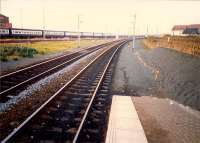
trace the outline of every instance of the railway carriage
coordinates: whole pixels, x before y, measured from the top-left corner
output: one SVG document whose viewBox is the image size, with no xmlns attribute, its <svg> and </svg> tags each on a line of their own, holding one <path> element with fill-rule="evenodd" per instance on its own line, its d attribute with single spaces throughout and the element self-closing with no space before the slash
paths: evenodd
<svg viewBox="0 0 200 143">
<path fill-rule="evenodd" d="M 63 31 L 54 31 L 46 30 L 44 31 L 43 32 L 44 36 L 48 38 L 63 38 L 65 36 L 65 32 Z"/>
<path fill-rule="evenodd" d="M 94 37 L 94 33 L 92 32 L 81 32 L 81 38 L 84 38 L 89 39 Z"/>
<path fill-rule="evenodd" d="M 104 33 L 85 32 L 80 32 L 65 31 L 61 31 L 45 30 L 41 30 L 27 29 L 11 28 L 12 29 L 4 28 L 0 28 L 0 37 L 3 38 L 11 37 L 12 38 L 39 38 L 43 37 L 48 38 L 63 38 L 65 37 L 71 39 L 78 38 L 79 35 L 79 33 L 81 38 L 89 39 L 92 38 L 104 38 L 106 36 L 106 38 L 113 38 L 113 35 L 108 34 L 106 35 L 104 35 Z"/>
<path fill-rule="evenodd" d="M 65 37 L 72 38 L 77 38 L 79 35 L 79 33 L 77 32 L 65 31 Z"/>
<path fill-rule="evenodd" d="M 1 28 L 0 31 L 0 37 L 8 37 L 10 33 L 10 30 L 8 29 Z"/>
<path fill-rule="evenodd" d="M 94 33 L 94 38 L 103 38 L 103 33 Z"/>
<path fill-rule="evenodd" d="M 105 33 L 104 32 L 103 37 L 108 39 L 109 38 L 113 38 L 111 39 L 115 38 L 115 35 L 109 33 Z"/>
<path fill-rule="evenodd" d="M 42 30 L 38 30 L 26 29 L 11 29 L 10 32 L 11 30 L 10 35 L 10 37 L 42 37 Z"/>
<path fill-rule="evenodd" d="M 127 39 L 129 37 L 126 35 L 119 35 L 118 37 L 121 39 Z"/>
</svg>

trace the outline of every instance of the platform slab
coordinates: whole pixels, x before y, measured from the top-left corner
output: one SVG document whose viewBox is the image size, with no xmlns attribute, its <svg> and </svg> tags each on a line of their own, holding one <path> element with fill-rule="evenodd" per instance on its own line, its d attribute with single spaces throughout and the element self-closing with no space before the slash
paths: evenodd
<svg viewBox="0 0 200 143">
<path fill-rule="evenodd" d="M 135 109 L 134 105 L 131 99 L 131 97 L 127 96 L 122 96 L 114 95 L 112 99 L 111 111 L 110 112 L 109 123 L 106 138 L 106 143 L 148 143 L 142 126 L 137 113 Z"/>
</svg>

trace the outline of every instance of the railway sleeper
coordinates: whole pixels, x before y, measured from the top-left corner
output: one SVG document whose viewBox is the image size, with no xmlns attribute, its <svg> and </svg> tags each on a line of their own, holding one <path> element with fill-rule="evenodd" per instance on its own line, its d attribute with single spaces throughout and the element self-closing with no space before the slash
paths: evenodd
<svg viewBox="0 0 200 143">
<path fill-rule="evenodd" d="M 11 80 L 7 79 L 9 80 L 1 80 L 0 84 L 1 82 L 1 86 L 4 85 L 8 86 L 11 85 L 15 85 L 15 82 L 12 82 L 15 80 Z"/>
<path fill-rule="evenodd" d="M 106 98 L 100 97 L 99 96 L 96 100 L 96 102 L 106 102 Z"/>
<path fill-rule="evenodd" d="M 89 83 L 87 82 L 89 81 L 76 81 L 75 84 L 82 85 L 87 85 L 87 87 Z"/>
<path fill-rule="evenodd" d="M 89 143 L 92 142 L 90 143 L 98 142 L 101 138 L 101 137 L 100 133 L 98 129 L 91 129 L 90 128 L 83 130 L 83 132 L 84 134 L 80 136 L 80 140 L 79 138 L 78 142 L 85 143 L 85 142 Z"/>
<path fill-rule="evenodd" d="M 92 95 L 88 93 L 77 93 L 79 94 L 67 91 L 65 93 L 66 95 L 77 96 L 90 97 Z"/>
<path fill-rule="evenodd" d="M 110 86 L 110 82 L 108 82 L 104 81 L 102 84 L 102 86 Z"/>
<path fill-rule="evenodd" d="M 75 88 L 79 89 L 80 88 L 87 89 L 88 87 L 88 85 L 83 85 L 77 84 L 73 84 L 72 87 Z"/>
<path fill-rule="evenodd" d="M 0 103 L 5 103 L 9 100 L 13 98 L 13 96 L 11 95 L 7 96 L 0 96 Z"/>
<path fill-rule="evenodd" d="M 107 86 L 103 85 L 102 84 L 101 89 L 108 90 L 110 88 Z"/>
<path fill-rule="evenodd" d="M 109 91 L 108 89 L 101 89 L 97 92 L 101 94 L 99 95 L 106 96 Z"/>
<path fill-rule="evenodd" d="M 73 87 L 71 87 L 67 89 L 69 90 L 67 91 L 74 93 L 83 93 L 83 92 L 85 93 L 89 90 L 85 89 L 80 89 L 82 88 L 77 89 Z"/>
<path fill-rule="evenodd" d="M 98 95 L 103 98 L 105 98 L 108 94 L 107 95 L 108 91 L 107 90 L 103 93 L 100 92 Z"/>
</svg>

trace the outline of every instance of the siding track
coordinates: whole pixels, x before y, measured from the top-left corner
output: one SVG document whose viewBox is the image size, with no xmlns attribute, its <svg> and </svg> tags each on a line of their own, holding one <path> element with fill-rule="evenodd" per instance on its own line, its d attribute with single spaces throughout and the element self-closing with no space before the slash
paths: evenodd
<svg viewBox="0 0 200 143">
<path fill-rule="evenodd" d="M 32 83 L 33 83 L 42 78 L 58 71 L 72 63 L 89 54 L 101 48 L 105 47 L 114 43 L 115 42 L 110 42 L 108 43 L 96 46 L 70 54 L 63 55 L 56 58 L 51 59 L 34 65 L 24 68 L 8 74 L 0 76 L 0 102 L 5 102 L 10 99 L 10 97 L 17 94 L 21 91 L 26 87 Z M 11 95 L 13 95 L 12 96 L 8 96 Z"/>
</svg>

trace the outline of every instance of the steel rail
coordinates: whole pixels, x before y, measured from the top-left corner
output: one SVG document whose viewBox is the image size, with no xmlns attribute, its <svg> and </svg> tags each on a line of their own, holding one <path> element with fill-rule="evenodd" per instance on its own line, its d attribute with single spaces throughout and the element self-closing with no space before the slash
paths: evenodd
<svg viewBox="0 0 200 143">
<path fill-rule="evenodd" d="M 84 123 L 86 120 L 86 118 L 88 114 L 93 102 L 95 97 L 96 97 L 97 92 L 102 82 L 108 68 L 114 56 L 120 47 L 126 43 L 122 43 L 122 45 L 121 43 L 112 55 L 104 70 L 102 75 L 93 94 L 91 99 L 88 105 L 82 120 L 77 131 L 75 136 L 73 140 L 73 143 L 76 143 L 79 136 L 82 128 L 84 124 Z"/>
<path fill-rule="evenodd" d="M 8 135 L 1 141 L 1 143 L 5 143 L 9 141 L 22 129 L 39 113 L 43 108 L 47 106 L 47 104 L 48 104 L 62 91 L 67 87 L 76 79 L 87 69 L 101 57 L 110 50 L 119 44 L 118 42 L 117 44 L 113 45 L 99 55 L 88 64 L 79 72 L 69 81 L 55 93 L 46 101 L 38 108 L 29 116 L 17 127 Z M 121 41 L 120 43 L 122 43 Z"/>
<path fill-rule="evenodd" d="M 91 48 L 97 47 L 103 45 L 101 46 L 108 44 L 113 43 L 111 42 L 107 42 L 109 43 L 99 44 L 95 46 L 91 46 L 85 49 L 78 50 L 78 51 L 63 55 L 59 56 L 54 58 L 48 59 L 42 62 L 29 66 L 26 67 L 18 70 L 16 71 L 11 72 L 7 74 L 1 75 L 0 78 L 1 79 L 8 76 L 12 75 L 16 73 L 21 72 L 28 69 L 41 65 L 55 60 L 68 56 L 75 54 L 79 52 L 81 52 L 87 50 Z"/>
<path fill-rule="evenodd" d="M 18 85 L 15 85 L 1 92 L 0 93 L 0 98 L 2 98 L 1 96 L 6 93 L 14 89 L 15 89 L 20 86 L 25 84 L 26 83 L 27 83 L 37 78 L 43 76 L 41 75 L 45 75 L 45 74 L 54 70 L 58 68 L 63 66 L 64 65 L 73 61 L 80 58 L 81 57 L 82 57 L 95 51 L 97 51 L 100 49 L 95 50 L 97 49 L 90 51 L 86 53 L 84 53 L 76 57 L 66 61 L 66 62 L 60 64 L 41 73 L 26 80 L 17 84 Z M 99 46 L 101 46 L 100 44 Z M 98 47 L 97 45 L 96 47 Z"/>
<path fill-rule="evenodd" d="M 2 94 L 6 94 L 5 93 L 10 91 L 26 83 L 30 82 L 30 81 L 39 77 L 49 72 L 53 71 L 53 70 L 62 66 L 65 64 L 69 63 L 74 60 L 78 59 L 83 56 L 95 51 L 97 50 L 93 50 L 87 53 L 84 53 L 80 55 L 65 62 L 56 66 L 41 73 L 33 77 L 29 78 L 29 79 L 22 82 L 14 86 L 12 86 L 12 87 L 5 90 L 1 92 L 0 93 L 0 97 Z M 99 50 L 98 48 L 97 52 Z"/>
</svg>

